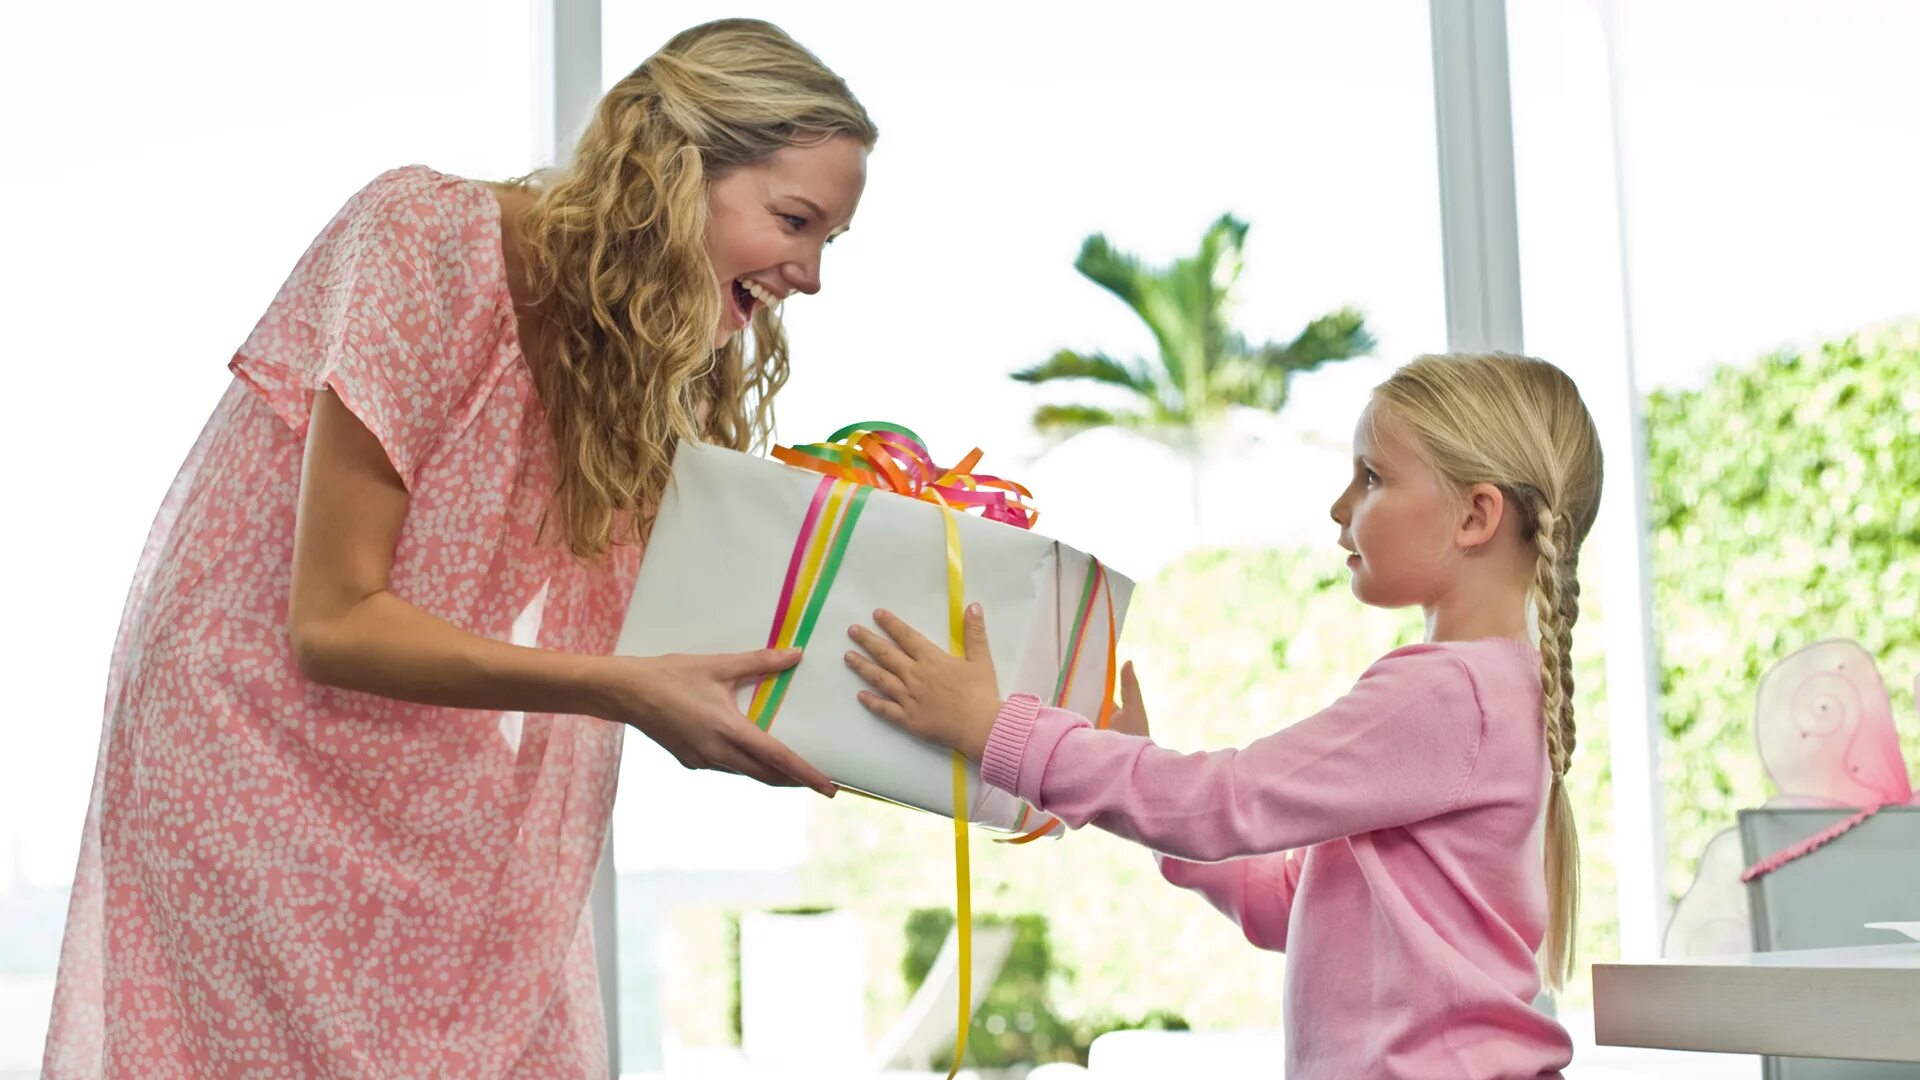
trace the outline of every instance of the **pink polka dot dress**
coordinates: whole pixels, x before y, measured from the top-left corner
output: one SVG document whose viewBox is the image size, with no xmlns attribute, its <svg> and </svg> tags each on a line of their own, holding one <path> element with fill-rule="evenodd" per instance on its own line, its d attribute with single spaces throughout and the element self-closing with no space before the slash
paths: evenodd
<svg viewBox="0 0 1920 1080">
<path fill-rule="evenodd" d="M 590 565 L 535 537 L 557 475 L 552 439 L 518 340 L 505 274 L 498 204 L 485 186 L 416 166 L 385 173 L 353 197 L 315 240 L 230 365 L 235 376 L 166 496 L 140 561 L 112 659 L 100 753 L 62 951 L 44 1069 L 49 1080 L 77 1077 L 599 1077 L 608 1069 L 586 899 L 614 799 L 622 727 L 593 718 L 433 708 L 317 685 L 301 676 L 285 632 L 303 446 L 314 390 L 330 387 L 378 438 L 411 494 L 390 577 L 395 595 L 475 635 L 599 655 L 613 648 L 640 558 L 630 546 Z"/>
</svg>

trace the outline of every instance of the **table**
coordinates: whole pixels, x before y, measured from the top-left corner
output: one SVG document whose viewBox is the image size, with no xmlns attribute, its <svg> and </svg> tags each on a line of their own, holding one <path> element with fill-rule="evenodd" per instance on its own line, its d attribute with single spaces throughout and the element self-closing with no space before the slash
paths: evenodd
<svg viewBox="0 0 1920 1080">
<path fill-rule="evenodd" d="M 1595 1043 L 1714 1052 L 1920 1062 L 1920 942 L 1593 965 Z"/>
</svg>

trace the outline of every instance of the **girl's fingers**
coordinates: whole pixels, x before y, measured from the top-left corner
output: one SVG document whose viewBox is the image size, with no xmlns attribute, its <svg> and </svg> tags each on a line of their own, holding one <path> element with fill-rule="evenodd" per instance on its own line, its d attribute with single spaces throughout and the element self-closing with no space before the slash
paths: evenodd
<svg viewBox="0 0 1920 1080">
<path fill-rule="evenodd" d="M 913 660 L 894 643 L 864 626 L 856 625 L 849 629 L 849 636 L 882 668 L 894 675 L 903 677 L 913 665 Z"/>
<path fill-rule="evenodd" d="M 858 696 L 859 701 L 868 711 L 881 718 L 903 728 L 908 727 L 905 711 L 896 703 L 871 691 L 863 691 Z"/>
<path fill-rule="evenodd" d="M 963 620 L 964 650 L 966 659 L 974 662 L 991 661 L 990 646 L 982 606 L 976 603 L 968 606 Z"/>
<path fill-rule="evenodd" d="M 907 655 L 917 660 L 924 660 L 947 655 L 946 651 L 937 647 L 928 639 L 905 622 L 886 610 L 876 610 L 873 615 L 877 625 L 891 637 Z"/>
<path fill-rule="evenodd" d="M 900 679 L 863 654 L 857 652 L 849 651 L 845 656 L 846 663 L 860 678 L 874 688 L 888 697 L 896 700 L 904 696 L 904 686 Z"/>
<path fill-rule="evenodd" d="M 1132 710 L 1143 710 L 1143 704 L 1139 685 L 1132 662 L 1130 661 L 1123 666 L 1121 674 L 1122 705 Z"/>
</svg>

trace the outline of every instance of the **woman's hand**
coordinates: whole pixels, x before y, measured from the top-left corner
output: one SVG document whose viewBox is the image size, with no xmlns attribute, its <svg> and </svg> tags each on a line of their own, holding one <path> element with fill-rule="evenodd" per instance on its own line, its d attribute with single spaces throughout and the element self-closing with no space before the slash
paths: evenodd
<svg viewBox="0 0 1920 1080">
<path fill-rule="evenodd" d="M 886 638 L 863 626 L 850 627 L 850 636 L 866 653 L 848 651 L 845 662 L 874 690 L 860 693 L 859 700 L 868 710 L 923 739 L 957 750 L 971 761 L 978 762 L 1002 704 L 980 606 L 969 605 L 964 618 L 964 658 L 951 655 L 887 611 L 875 611 L 874 618 Z"/>
<path fill-rule="evenodd" d="M 667 750 L 688 769 L 715 769 L 744 775 L 773 786 L 808 786 L 831 798 L 836 789 L 831 780 L 779 741 L 756 726 L 736 707 L 737 688 L 793 667 L 800 659 L 800 650 L 765 650 L 740 653 L 699 655 L 674 654 L 652 657 L 610 657 L 600 684 L 602 703 L 597 712 L 602 718 L 631 725 Z"/>
<path fill-rule="evenodd" d="M 298 509 L 288 627 L 295 658 L 305 676 L 317 683 L 431 705 L 499 711 L 586 714 L 633 726 L 663 746 L 688 768 L 721 768 L 779 786 L 804 784 L 831 796 L 832 780 L 742 716 L 736 705 L 737 687 L 798 664 L 799 651 L 638 658 L 590 656 L 516 646 L 469 633 L 396 597 L 389 589 L 393 552 L 408 508 L 409 494 L 378 440 L 330 390 L 315 394 Z"/>
</svg>

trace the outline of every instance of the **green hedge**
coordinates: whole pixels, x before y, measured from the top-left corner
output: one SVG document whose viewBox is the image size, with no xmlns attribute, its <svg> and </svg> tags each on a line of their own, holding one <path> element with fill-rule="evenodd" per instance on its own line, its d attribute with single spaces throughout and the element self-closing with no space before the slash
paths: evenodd
<svg viewBox="0 0 1920 1080">
<path fill-rule="evenodd" d="M 1748 366 L 1721 368 L 1701 390 L 1652 394 L 1646 409 L 1656 625 L 1660 645 L 1665 799 L 1673 890 L 1683 891 L 1706 839 L 1732 822 L 1734 810 L 1758 804 L 1771 794 L 1754 750 L 1751 722 L 1756 683 L 1771 663 L 1801 647 L 1830 636 L 1857 639 L 1877 660 L 1891 692 L 1909 761 L 1920 761 L 1920 725 L 1915 725 L 1913 679 L 1920 674 L 1920 323 L 1871 331 L 1801 353 L 1782 353 Z"/>
</svg>

